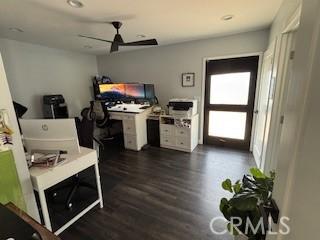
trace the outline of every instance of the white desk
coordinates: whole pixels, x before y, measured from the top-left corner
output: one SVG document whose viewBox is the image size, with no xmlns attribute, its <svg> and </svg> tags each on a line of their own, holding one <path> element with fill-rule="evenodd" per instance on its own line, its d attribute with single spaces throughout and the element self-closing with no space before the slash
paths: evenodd
<svg viewBox="0 0 320 240">
<path fill-rule="evenodd" d="M 151 106 L 146 105 L 138 104 L 131 104 L 121 103 L 123 104 L 118 104 L 114 106 L 110 107 L 108 107 L 108 110 L 112 112 L 116 112 L 133 113 L 141 113 L 145 111 L 147 109 L 143 109 Z"/>
<path fill-rule="evenodd" d="M 95 150 L 81 147 L 81 153 L 73 155 L 62 155 L 66 160 L 58 166 L 51 168 L 46 168 L 32 167 L 30 170 L 31 179 L 33 186 L 34 190 L 38 192 L 45 225 L 48 230 L 52 231 L 51 223 L 48 210 L 47 203 L 44 191 L 49 188 L 78 173 L 92 166 L 96 167 L 95 168 L 96 179 L 98 194 L 98 199 L 82 211 L 72 219 L 56 231 L 55 234 L 57 235 L 64 231 L 67 228 L 95 206 L 100 203 L 100 208 L 103 208 L 103 202 L 100 179 L 98 164 L 97 155 Z"/>
<path fill-rule="evenodd" d="M 147 144 L 147 125 L 146 121 L 148 116 L 151 112 L 151 107 L 146 109 L 140 109 L 144 105 L 136 104 L 121 104 L 116 106 L 108 108 L 110 115 L 110 119 L 121 120 L 123 124 L 124 142 L 125 148 L 131 150 L 140 151 L 143 146 Z"/>
</svg>

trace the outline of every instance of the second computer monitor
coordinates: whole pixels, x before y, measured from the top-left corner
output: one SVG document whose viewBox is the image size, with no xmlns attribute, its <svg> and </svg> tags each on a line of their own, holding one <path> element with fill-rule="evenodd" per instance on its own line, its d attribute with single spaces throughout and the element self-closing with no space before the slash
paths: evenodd
<svg viewBox="0 0 320 240">
<path fill-rule="evenodd" d="M 126 96 L 127 98 L 144 99 L 145 97 L 145 91 L 144 84 L 125 84 L 125 88 Z"/>
<path fill-rule="evenodd" d="M 154 84 L 144 84 L 145 90 L 145 98 L 148 99 L 154 99 L 155 97 L 155 91 Z"/>
</svg>

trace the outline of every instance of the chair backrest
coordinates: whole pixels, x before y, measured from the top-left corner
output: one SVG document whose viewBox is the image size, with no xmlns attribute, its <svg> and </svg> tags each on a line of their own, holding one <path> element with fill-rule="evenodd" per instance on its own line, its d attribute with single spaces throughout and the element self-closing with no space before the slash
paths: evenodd
<svg viewBox="0 0 320 240">
<path fill-rule="evenodd" d="M 94 111 L 96 120 L 102 120 L 106 117 L 105 116 L 102 103 L 99 101 L 91 101 L 91 109 L 93 113 Z"/>
<path fill-rule="evenodd" d="M 106 107 L 104 107 L 103 102 L 99 101 L 92 101 L 91 104 L 91 109 L 95 116 L 96 126 L 100 128 L 104 128 L 109 126 L 110 124 L 110 116 L 108 111 Z"/>
<path fill-rule="evenodd" d="M 76 118 L 76 124 L 78 135 L 79 142 L 80 146 L 84 147 L 91 148 L 93 149 L 94 133 L 94 119 L 93 114 L 90 108 L 84 108 L 81 113 L 82 118 Z"/>
</svg>

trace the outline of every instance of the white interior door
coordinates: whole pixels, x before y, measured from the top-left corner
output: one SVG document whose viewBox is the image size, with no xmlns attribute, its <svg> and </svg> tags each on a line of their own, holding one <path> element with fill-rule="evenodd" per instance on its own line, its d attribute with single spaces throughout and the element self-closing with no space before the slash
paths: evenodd
<svg viewBox="0 0 320 240">
<path fill-rule="evenodd" d="M 267 122 L 267 116 L 270 111 L 271 105 L 270 99 L 272 99 L 271 94 L 273 90 L 272 83 L 272 77 L 273 63 L 275 48 L 275 44 L 272 44 L 266 52 L 265 52 L 263 60 L 259 92 L 257 109 L 255 110 L 256 118 L 256 124 L 254 136 L 253 147 L 253 154 L 257 165 L 260 169 L 263 166 L 265 149 L 266 147 L 267 141 L 265 141 L 266 129 L 268 129 Z"/>
<path fill-rule="evenodd" d="M 285 114 L 284 110 L 287 103 L 287 92 L 293 70 L 292 60 L 294 59 L 295 48 L 296 30 L 286 33 L 282 34 L 281 40 L 278 48 L 280 54 L 278 58 L 274 61 L 274 68 L 273 72 L 277 75 L 276 85 L 276 90 L 274 100 L 272 100 L 272 115 L 270 121 L 269 119 L 270 131 L 267 138 L 266 136 L 264 141 L 268 141 L 266 152 L 264 157 L 265 161 L 262 168 L 266 172 L 276 169 L 277 165 L 278 153 L 278 148 L 280 144 L 280 141 L 283 123 L 285 119 Z"/>
</svg>

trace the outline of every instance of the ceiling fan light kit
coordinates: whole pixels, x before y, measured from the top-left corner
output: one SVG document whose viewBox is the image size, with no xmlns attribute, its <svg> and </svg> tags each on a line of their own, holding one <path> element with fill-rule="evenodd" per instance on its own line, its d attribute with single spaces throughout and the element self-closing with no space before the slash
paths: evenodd
<svg viewBox="0 0 320 240">
<path fill-rule="evenodd" d="M 118 21 L 116 21 L 111 22 L 111 23 L 116 30 L 117 32 L 114 37 L 114 41 L 102 39 L 88 36 L 82 35 L 78 35 L 81 37 L 96 40 L 111 43 L 111 46 L 110 53 L 115 52 L 119 50 L 119 46 L 147 46 L 158 45 L 158 43 L 156 39 L 150 39 L 138 41 L 130 42 L 125 42 L 119 32 L 120 27 L 121 29 L 122 23 Z"/>
<path fill-rule="evenodd" d="M 78 8 L 82 8 L 84 6 L 83 3 L 77 0 L 67 0 L 67 2 L 71 7 Z"/>
</svg>

